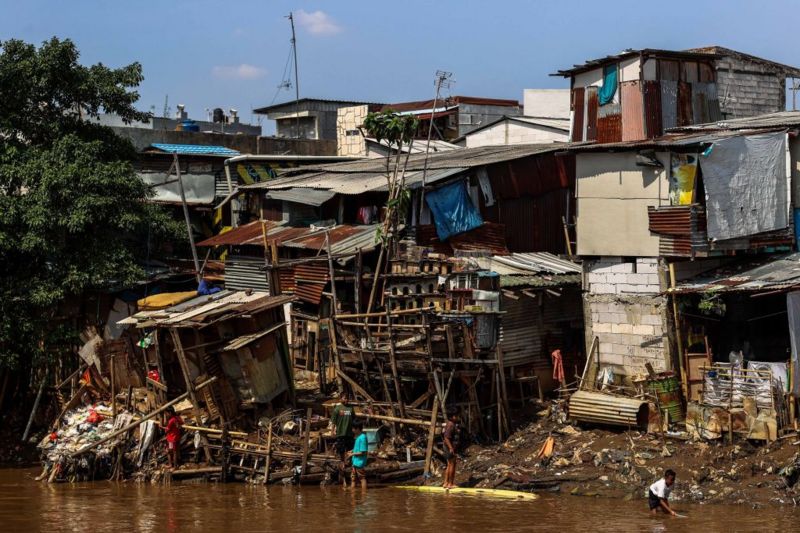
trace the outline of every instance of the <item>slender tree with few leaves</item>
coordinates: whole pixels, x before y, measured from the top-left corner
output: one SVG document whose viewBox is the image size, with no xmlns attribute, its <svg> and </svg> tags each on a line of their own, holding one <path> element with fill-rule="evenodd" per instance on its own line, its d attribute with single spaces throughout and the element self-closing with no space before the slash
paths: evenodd
<svg viewBox="0 0 800 533">
<path fill-rule="evenodd" d="M 382 245 L 379 254 L 366 312 L 370 312 L 373 306 L 379 278 L 379 274 L 382 270 L 387 248 L 391 247 L 392 240 L 396 237 L 398 227 L 405 219 L 406 212 L 410 202 L 410 192 L 405 184 L 405 175 L 409 157 L 411 153 L 415 135 L 419 126 L 419 120 L 412 115 L 401 115 L 391 110 L 369 113 L 365 119 L 363 128 L 380 143 L 385 141 L 389 149 L 386 156 L 386 172 L 387 186 L 389 191 L 383 224 L 378 227 L 376 239 L 380 240 Z"/>
</svg>

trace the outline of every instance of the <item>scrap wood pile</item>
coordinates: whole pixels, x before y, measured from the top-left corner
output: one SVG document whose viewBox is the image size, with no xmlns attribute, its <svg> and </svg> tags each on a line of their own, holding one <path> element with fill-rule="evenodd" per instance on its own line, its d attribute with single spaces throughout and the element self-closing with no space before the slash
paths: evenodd
<svg viewBox="0 0 800 533">
<path fill-rule="evenodd" d="M 342 462 L 335 449 L 335 432 L 328 417 L 317 414 L 310 408 L 304 412 L 300 410 L 288 410 L 266 422 L 258 434 L 257 442 L 232 441 L 229 448 L 231 473 L 237 473 L 240 479 L 255 483 L 327 484 L 340 482 L 343 472 L 348 480 L 350 475 L 348 464 Z M 400 431 L 387 422 L 388 417 L 367 413 L 365 409 L 359 409 L 357 416 L 364 418 L 370 453 L 369 463 L 365 471 L 370 482 L 380 482 L 413 477 L 424 472 L 427 428 L 418 428 Z"/>
<path fill-rule="evenodd" d="M 449 258 L 422 247 L 406 244 L 390 261 L 389 271 L 374 280 L 383 287 L 381 294 L 382 311 L 338 314 L 335 318 L 334 366 L 340 387 L 371 406 L 381 406 L 389 422 L 411 425 L 430 424 L 433 410 L 439 409 L 443 417 L 446 406 L 458 407 L 467 432 L 482 439 L 501 439 L 509 433 L 507 396 L 502 353 L 497 344 L 500 318 L 498 276 L 477 268 L 466 258 Z"/>
</svg>

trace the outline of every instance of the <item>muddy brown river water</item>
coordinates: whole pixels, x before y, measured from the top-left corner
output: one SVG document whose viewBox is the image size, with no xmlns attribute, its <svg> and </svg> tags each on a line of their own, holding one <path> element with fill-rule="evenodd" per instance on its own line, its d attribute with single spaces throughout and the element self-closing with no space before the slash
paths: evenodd
<svg viewBox="0 0 800 533">
<path fill-rule="evenodd" d="M 166 533 L 183 531 L 232 532 L 296 531 L 345 532 L 397 531 L 475 532 L 492 531 L 633 531 L 656 532 L 687 531 L 800 531 L 800 510 L 792 507 L 753 509 L 742 506 L 676 504 L 676 508 L 687 514 L 687 518 L 652 517 L 645 512 L 646 502 L 545 494 L 538 500 L 522 502 L 450 495 L 427 494 L 389 488 L 372 488 L 365 494 L 334 488 L 275 486 L 267 488 L 240 484 L 219 485 L 215 484 L 158 486 L 100 481 L 92 483 L 47 485 L 33 480 L 35 470 L 0 469 L 0 531 L 99 532 L 156 531 Z"/>
</svg>

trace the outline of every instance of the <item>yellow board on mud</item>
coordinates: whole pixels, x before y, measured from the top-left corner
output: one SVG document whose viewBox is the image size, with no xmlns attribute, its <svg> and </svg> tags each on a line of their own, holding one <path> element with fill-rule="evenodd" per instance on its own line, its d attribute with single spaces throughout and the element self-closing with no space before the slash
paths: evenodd
<svg viewBox="0 0 800 533">
<path fill-rule="evenodd" d="M 437 486 L 414 486 L 403 485 L 394 487 L 399 489 L 412 490 L 423 492 L 461 495 L 520 500 L 535 500 L 539 498 L 537 494 L 511 490 L 480 488 L 460 488 L 460 487 L 448 489 Z"/>
</svg>

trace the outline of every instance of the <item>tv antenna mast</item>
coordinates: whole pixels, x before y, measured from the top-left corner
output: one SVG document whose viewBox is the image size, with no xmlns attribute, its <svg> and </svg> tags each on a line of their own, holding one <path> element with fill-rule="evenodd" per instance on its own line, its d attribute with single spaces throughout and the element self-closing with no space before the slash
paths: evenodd
<svg viewBox="0 0 800 533">
<path fill-rule="evenodd" d="M 291 42 L 294 60 L 295 87 L 296 97 L 296 134 L 297 138 L 301 138 L 300 129 L 299 90 L 298 66 L 297 59 L 297 55 L 296 36 L 293 15 L 291 11 L 287 17 L 290 22 L 292 34 Z"/>
<path fill-rule="evenodd" d="M 426 181 L 430 144 L 433 131 L 436 108 L 442 89 L 448 89 L 456 82 L 453 79 L 453 73 L 441 70 L 437 70 L 435 76 L 435 86 L 436 90 L 431 113 L 426 145 L 425 156 L 423 167 L 422 184 L 419 209 L 420 217 L 424 208 L 424 201 Z"/>
</svg>

